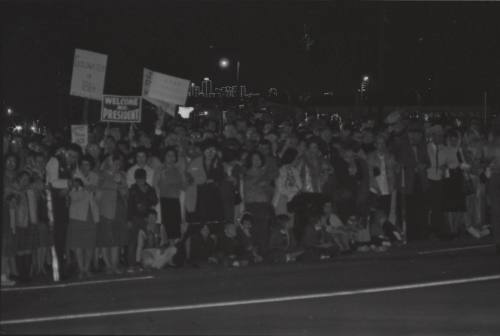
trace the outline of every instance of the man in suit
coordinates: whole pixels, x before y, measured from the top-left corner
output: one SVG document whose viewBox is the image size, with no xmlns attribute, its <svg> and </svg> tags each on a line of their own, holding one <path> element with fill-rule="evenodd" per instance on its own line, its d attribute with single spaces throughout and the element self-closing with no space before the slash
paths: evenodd
<svg viewBox="0 0 500 336">
<path fill-rule="evenodd" d="M 427 177 L 429 185 L 429 195 L 428 202 L 429 206 L 428 219 L 428 228 L 431 234 L 439 236 L 443 234 L 443 229 L 445 225 L 445 219 L 443 207 L 443 200 L 444 196 L 443 183 L 444 173 L 443 168 L 444 162 L 444 133 L 443 128 L 439 125 L 435 125 L 430 128 L 428 134 L 431 138 L 431 140 L 427 145 L 427 149 L 430 161 L 430 166 L 427 170 Z"/>
<path fill-rule="evenodd" d="M 419 123 L 406 121 L 400 113 L 392 127 L 390 126 L 391 135 L 390 148 L 401 168 L 396 177 L 398 192 L 404 199 L 399 199 L 404 202 L 405 213 L 402 214 L 407 224 L 407 240 L 411 241 L 424 239 L 426 235 L 427 209 L 425 198 L 428 189 L 427 170 L 430 165 L 423 128 Z"/>
</svg>

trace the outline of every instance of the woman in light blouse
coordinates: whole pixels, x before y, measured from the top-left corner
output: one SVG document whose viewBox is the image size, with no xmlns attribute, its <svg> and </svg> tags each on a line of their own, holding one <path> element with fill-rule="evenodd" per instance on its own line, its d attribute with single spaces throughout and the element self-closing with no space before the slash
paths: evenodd
<svg viewBox="0 0 500 336">
<path fill-rule="evenodd" d="M 165 149 L 164 160 L 164 165 L 159 174 L 155 174 L 155 180 L 153 184 L 158 188 L 160 197 L 161 211 L 162 218 L 161 221 L 164 226 L 168 239 L 171 240 L 179 239 L 181 236 L 181 225 L 182 219 L 180 198 L 181 192 L 186 188 L 185 173 L 180 170 L 178 166 L 178 152 L 175 147 L 170 146 Z"/>
<path fill-rule="evenodd" d="M 128 241 L 127 214 L 127 197 L 128 191 L 125 172 L 123 170 L 123 157 L 116 153 L 107 158 L 112 162 L 108 162 L 107 169 L 101 172 L 99 181 L 98 200 L 100 219 L 98 227 L 97 246 L 103 248 L 103 256 L 107 268 L 105 273 L 112 274 L 121 274 L 118 264 L 120 247 L 126 246 Z"/>
</svg>

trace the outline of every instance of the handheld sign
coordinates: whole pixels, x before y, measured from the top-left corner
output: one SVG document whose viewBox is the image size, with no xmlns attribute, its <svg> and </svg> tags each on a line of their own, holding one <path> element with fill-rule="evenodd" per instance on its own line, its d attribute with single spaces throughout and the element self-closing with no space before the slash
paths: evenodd
<svg viewBox="0 0 500 336">
<path fill-rule="evenodd" d="M 141 97 L 135 96 L 124 96 L 104 95 L 102 99 L 101 120 L 103 122 L 132 123 L 141 123 Z"/>
<path fill-rule="evenodd" d="M 97 100 L 101 100 L 103 93 L 107 60 L 107 55 L 79 49 L 75 49 L 70 95 Z"/>
<path fill-rule="evenodd" d="M 186 102 L 190 81 L 180 78 L 175 77 L 152 71 L 148 69 L 144 69 L 143 95 L 147 100 L 152 99 L 177 105 L 184 105 Z"/>
<path fill-rule="evenodd" d="M 71 125 L 71 139 L 72 143 L 75 143 L 81 146 L 83 150 L 87 145 L 88 143 L 88 125 Z"/>
</svg>

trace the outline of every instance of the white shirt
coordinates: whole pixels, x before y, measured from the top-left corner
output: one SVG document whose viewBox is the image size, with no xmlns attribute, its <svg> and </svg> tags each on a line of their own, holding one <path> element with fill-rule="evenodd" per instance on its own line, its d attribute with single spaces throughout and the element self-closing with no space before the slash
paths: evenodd
<svg viewBox="0 0 500 336">
<path fill-rule="evenodd" d="M 50 158 L 46 165 L 46 183 L 54 188 L 61 189 L 67 189 L 68 187 L 68 180 L 66 179 L 60 179 L 59 176 L 59 161 L 57 158 L 53 157 L 51 158 Z"/>
<path fill-rule="evenodd" d="M 457 152 L 461 151 L 460 152 L 462 156 L 462 160 L 465 160 L 463 153 L 460 148 L 448 146 L 444 147 L 442 152 L 443 154 L 443 164 L 446 164 L 450 169 L 454 169 L 460 166 L 460 162 L 458 161 Z"/>
<path fill-rule="evenodd" d="M 427 175 L 428 179 L 435 181 L 440 181 L 443 177 L 443 170 L 439 167 L 446 163 L 445 158 L 445 150 L 444 152 L 445 147 L 442 145 L 437 145 L 431 142 L 427 145 L 427 150 L 430 161 L 430 166 L 427 170 Z"/>
<path fill-rule="evenodd" d="M 382 195 L 388 195 L 390 194 L 388 181 L 387 176 L 386 164 L 385 157 L 383 154 L 378 154 L 378 157 L 380 161 L 380 175 L 375 178 L 380 191 L 381 196 Z"/>
</svg>

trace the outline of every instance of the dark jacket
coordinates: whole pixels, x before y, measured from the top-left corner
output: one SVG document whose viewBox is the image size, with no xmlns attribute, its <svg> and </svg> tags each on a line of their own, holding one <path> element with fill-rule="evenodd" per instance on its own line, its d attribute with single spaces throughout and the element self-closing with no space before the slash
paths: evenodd
<svg viewBox="0 0 500 336">
<path fill-rule="evenodd" d="M 154 189 L 154 188 L 147 184 L 146 185 L 145 191 L 142 191 L 137 184 L 133 184 L 129 189 L 128 208 L 128 219 L 137 218 L 144 218 L 146 215 L 148 210 L 154 207 L 158 202 L 158 198 Z"/>
<path fill-rule="evenodd" d="M 289 230 L 288 234 L 285 230 L 279 227 L 273 227 L 271 230 L 269 246 L 269 250 L 274 250 L 289 251 L 295 249 L 297 245 L 293 231 Z"/>
<path fill-rule="evenodd" d="M 304 247 L 309 249 L 318 247 L 318 246 L 327 242 L 327 237 L 325 232 L 323 228 L 320 228 L 318 231 L 315 227 L 315 225 L 308 225 L 305 230 L 305 233 L 303 241 L 303 245 Z"/>
<path fill-rule="evenodd" d="M 396 188 L 403 191 L 406 194 L 412 194 L 417 192 L 417 185 L 420 185 L 420 191 L 425 191 L 428 189 L 427 172 L 427 168 L 430 167 L 430 160 L 428 154 L 426 144 L 422 140 L 420 144 L 412 147 L 407 132 L 394 138 L 390 148 L 397 162 L 402 168 L 400 172 L 396 176 Z M 402 175 L 403 171 L 405 180 L 404 189 L 402 186 Z M 420 169 L 418 168 L 419 164 L 424 165 Z M 415 154 L 414 147 L 416 150 L 416 156 Z"/>
<path fill-rule="evenodd" d="M 199 232 L 193 235 L 192 235 L 190 239 L 191 243 L 190 248 L 190 257 L 192 261 L 206 262 L 210 257 L 214 256 L 216 249 L 216 242 L 213 238 L 209 236 L 205 238 Z"/>
</svg>

